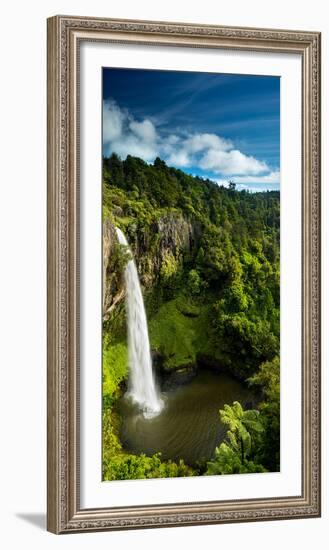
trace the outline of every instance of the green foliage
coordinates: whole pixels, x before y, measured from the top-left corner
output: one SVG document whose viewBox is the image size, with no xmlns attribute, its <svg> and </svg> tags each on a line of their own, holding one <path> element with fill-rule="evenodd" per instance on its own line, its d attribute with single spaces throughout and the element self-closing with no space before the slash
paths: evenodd
<svg viewBox="0 0 329 550">
<path fill-rule="evenodd" d="M 140 479 L 157 478 L 180 477 L 194 476 L 194 470 L 185 464 L 183 460 L 176 462 L 170 460 L 166 461 L 161 461 L 161 452 L 151 456 L 147 456 L 143 454 L 137 455 L 127 453 L 123 450 L 118 436 L 120 419 L 113 409 L 107 408 L 103 413 L 103 481 L 116 480 Z"/>
<path fill-rule="evenodd" d="M 138 479 L 161 478 L 183 477 L 192 476 L 193 472 L 192 468 L 186 466 L 182 459 L 177 463 L 170 461 L 161 461 L 161 454 L 159 453 L 150 457 L 143 454 L 139 455 L 127 454 L 116 454 L 111 460 L 106 463 L 104 473 L 104 480 L 125 480 Z"/>
<path fill-rule="evenodd" d="M 278 355 L 271 361 L 267 361 L 261 364 L 257 373 L 256 373 L 248 380 L 250 384 L 256 386 L 260 387 L 263 391 L 264 395 L 268 400 L 273 401 L 279 401 L 280 397 L 280 361 Z"/>
<path fill-rule="evenodd" d="M 130 251 L 128 246 L 124 245 L 114 242 L 112 246 L 111 257 L 111 267 L 114 267 L 116 272 L 121 276 L 128 262 L 132 259 Z"/>
<path fill-rule="evenodd" d="M 105 481 L 113 457 L 117 456 L 122 454 L 122 447 L 118 436 L 120 420 L 118 416 L 111 407 L 103 407 L 102 430 L 102 456 L 103 474 L 103 478 Z"/>
<path fill-rule="evenodd" d="M 130 155 L 124 161 L 114 154 L 103 160 L 103 217 L 122 229 L 126 235 L 136 262 L 144 292 L 152 350 L 157 351 L 166 369 L 180 369 L 197 362 L 202 355 L 257 388 L 263 396 L 258 411 L 241 411 L 233 403 L 231 412 L 223 407 L 223 422 L 239 421 L 239 429 L 228 423 L 227 441 L 218 447 L 215 459 L 208 464 L 208 472 L 225 473 L 271 470 L 279 469 L 280 451 L 279 415 L 280 409 L 279 362 L 280 339 L 280 192 L 249 193 L 237 191 L 234 182 L 226 189 L 209 180 L 195 177 L 168 166 L 158 157 L 152 165 Z M 103 390 L 105 411 L 112 407 L 127 376 L 127 351 L 123 340 L 125 308 L 119 303 L 104 324 Z M 161 477 L 167 467 L 166 477 L 180 465 L 164 465 L 158 454 L 151 457 L 128 455 L 122 451 L 118 436 L 115 440 L 105 439 L 105 479 L 133 479 L 137 477 Z M 106 278 L 111 281 L 115 295 L 122 284 L 122 272 L 129 257 L 126 248 L 115 244 Z M 109 456 L 107 445 L 117 450 Z M 109 439 L 116 429 L 108 428 Z"/>
<path fill-rule="evenodd" d="M 239 402 L 235 401 L 232 406 L 225 404 L 223 410 L 220 410 L 220 417 L 223 424 L 228 426 L 227 438 L 228 438 L 231 448 L 240 456 L 242 464 L 251 453 L 253 438 L 263 432 L 263 427 L 258 410 L 244 410 Z"/>
<path fill-rule="evenodd" d="M 209 349 L 210 345 L 209 336 L 206 331 L 207 324 L 209 324 L 209 305 L 196 303 L 183 293 L 174 300 L 165 303 L 161 305 L 157 313 L 149 320 L 149 332 L 151 347 L 161 355 L 166 369 L 178 369 L 184 366 L 195 364 L 199 353 L 205 353 Z"/>
<path fill-rule="evenodd" d="M 124 380 L 127 374 L 127 349 L 126 344 L 121 342 L 111 343 L 108 337 L 103 339 L 103 398 L 108 407 L 113 402 L 118 395 L 120 383 Z"/>
<path fill-rule="evenodd" d="M 203 280 L 199 273 L 196 269 L 191 269 L 188 274 L 188 278 L 187 283 L 188 290 L 192 295 L 197 296 L 207 287 L 207 284 L 205 280 Z"/>
<path fill-rule="evenodd" d="M 165 282 L 167 282 L 171 279 L 176 275 L 177 275 L 179 267 L 179 264 L 177 260 L 171 252 L 167 252 L 162 262 L 160 270 L 160 274 L 162 278 Z"/>
<path fill-rule="evenodd" d="M 221 422 L 229 428 L 226 435 L 227 441 L 222 442 L 220 446 L 216 448 L 214 460 L 208 462 L 207 475 L 216 474 L 250 473 L 267 471 L 262 465 L 254 461 L 261 435 L 264 429 L 262 423 L 259 410 L 244 410 L 240 403 L 235 401 L 232 406 L 225 404 L 224 409 L 219 411 Z"/>
<path fill-rule="evenodd" d="M 270 363 L 269 361 L 262 363 L 257 373 L 248 380 L 250 384 L 261 389 L 263 394 L 263 400 L 260 406 L 262 421 L 264 428 L 264 432 L 259 452 L 259 458 L 269 471 L 279 471 L 280 467 L 280 361 L 278 355 Z"/>
<path fill-rule="evenodd" d="M 180 310 L 178 300 L 173 300 L 162 305 L 156 315 L 149 321 L 149 331 L 151 347 L 160 353 L 164 360 L 164 365 L 167 369 L 179 367 L 195 363 L 197 350 L 196 345 L 198 333 L 198 324 L 197 317 L 186 316 Z"/>
<path fill-rule="evenodd" d="M 266 472 L 265 468 L 260 464 L 258 464 L 250 460 L 246 460 L 242 461 L 240 455 L 226 443 L 224 441 L 215 451 L 215 458 L 210 462 L 208 464 L 206 475 L 217 475 L 234 474 L 257 473 Z"/>
</svg>

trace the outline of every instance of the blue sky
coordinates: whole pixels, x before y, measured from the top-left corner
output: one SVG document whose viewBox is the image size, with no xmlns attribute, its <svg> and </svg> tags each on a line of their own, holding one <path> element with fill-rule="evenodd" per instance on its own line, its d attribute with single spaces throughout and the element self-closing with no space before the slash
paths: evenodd
<svg viewBox="0 0 329 550">
<path fill-rule="evenodd" d="M 151 163 L 158 156 L 171 165 L 190 173 L 209 178 L 226 186 L 229 180 L 236 182 L 239 189 L 249 189 L 253 191 L 268 189 L 279 189 L 280 151 L 280 77 L 134 69 L 103 68 L 103 155 L 108 156 L 115 151 L 122 159 L 131 154 Z"/>
</svg>

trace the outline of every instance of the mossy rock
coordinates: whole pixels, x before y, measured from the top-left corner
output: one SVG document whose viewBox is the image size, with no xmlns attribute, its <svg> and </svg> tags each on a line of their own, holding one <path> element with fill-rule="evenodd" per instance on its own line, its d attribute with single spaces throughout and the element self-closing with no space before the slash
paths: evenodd
<svg viewBox="0 0 329 550">
<path fill-rule="evenodd" d="M 179 370 L 191 365 L 196 365 L 196 361 L 197 355 L 203 348 L 209 344 L 208 339 L 209 330 L 208 311 L 207 306 L 200 307 L 199 305 L 194 305 L 192 301 L 185 300 L 188 305 L 188 311 L 193 311 L 194 315 L 186 315 L 186 311 L 182 312 L 182 305 L 185 297 L 181 297 L 162 304 L 158 311 L 149 321 L 149 330 L 151 346 L 152 350 L 161 357 L 161 365 L 164 371 Z"/>
<path fill-rule="evenodd" d="M 180 296 L 177 300 L 177 308 L 184 316 L 189 317 L 198 317 L 200 314 L 200 306 L 197 304 L 193 302 L 188 298 L 185 296 Z"/>
</svg>

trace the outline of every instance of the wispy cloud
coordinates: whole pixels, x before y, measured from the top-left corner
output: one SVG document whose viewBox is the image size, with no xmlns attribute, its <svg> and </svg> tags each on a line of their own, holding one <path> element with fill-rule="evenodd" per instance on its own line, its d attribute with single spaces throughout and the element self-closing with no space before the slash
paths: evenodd
<svg viewBox="0 0 329 550">
<path fill-rule="evenodd" d="M 237 184 L 255 184 L 253 185 L 262 184 L 280 184 L 280 171 L 272 171 L 266 174 L 259 176 L 250 176 L 252 175 L 238 176 L 234 177 L 234 182 Z M 218 184 L 223 185 L 229 184 L 229 182 L 226 178 L 221 180 L 216 180 Z"/>
<path fill-rule="evenodd" d="M 269 173 L 259 176 L 238 176 L 234 177 L 234 182 L 237 186 L 237 190 L 244 190 L 252 192 L 258 192 L 270 190 L 280 190 L 280 171 L 273 171 Z M 220 185 L 225 187 L 229 187 L 230 183 L 230 179 L 220 179 L 215 181 Z"/>
<path fill-rule="evenodd" d="M 225 177 L 233 178 L 236 183 L 246 184 L 251 183 L 270 183 L 279 181 L 279 173 L 271 171 L 267 163 L 252 156 L 245 154 L 237 148 L 233 142 L 214 133 L 191 133 L 187 134 L 182 132 L 171 133 L 162 133 L 156 123 L 148 118 L 137 120 L 128 109 L 122 109 L 113 99 L 104 100 L 103 111 L 103 149 L 105 156 L 115 152 L 122 158 L 126 158 L 128 154 L 139 157 L 150 163 L 158 156 L 164 159 L 168 164 L 183 168 L 197 169 L 206 175 L 218 175 L 224 178 L 218 182 L 224 185 L 226 181 Z"/>
</svg>

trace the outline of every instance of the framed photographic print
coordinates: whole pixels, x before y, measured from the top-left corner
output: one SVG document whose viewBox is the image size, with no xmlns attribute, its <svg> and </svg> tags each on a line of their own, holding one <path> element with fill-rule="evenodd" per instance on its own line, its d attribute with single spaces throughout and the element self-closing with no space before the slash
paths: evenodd
<svg viewBox="0 0 329 550">
<path fill-rule="evenodd" d="M 315 32 L 233 28 L 216 26 L 58 16 L 48 19 L 48 530 L 57 533 L 312 517 L 320 516 L 320 34 Z"/>
</svg>

